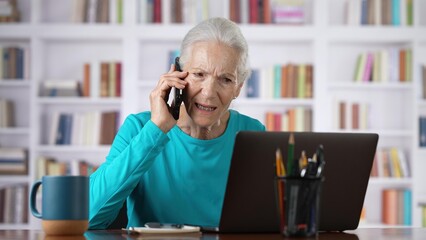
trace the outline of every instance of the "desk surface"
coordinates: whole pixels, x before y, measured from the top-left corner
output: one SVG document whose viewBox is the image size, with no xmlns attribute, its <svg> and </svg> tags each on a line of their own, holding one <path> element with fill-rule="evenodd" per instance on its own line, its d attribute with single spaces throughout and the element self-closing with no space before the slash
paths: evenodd
<svg viewBox="0 0 426 240">
<path fill-rule="evenodd" d="M 63 237 L 45 236 L 43 232 L 39 230 L 0 230 L 0 239 L 12 240 L 58 240 L 97 240 L 102 239 L 109 240 L 128 239 L 126 240 L 149 239 L 183 239 L 194 240 L 198 239 L 217 240 L 251 240 L 260 239 L 264 240 L 285 239 L 305 239 L 303 238 L 285 238 L 278 234 L 204 234 L 188 236 L 182 235 L 175 235 L 161 236 L 155 235 L 147 236 L 136 234 L 128 234 L 119 230 L 112 230 L 90 231 L 86 232 L 84 236 L 74 237 Z M 378 228 L 364 228 L 353 231 L 347 231 L 343 233 L 320 233 L 317 239 L 320 240 L 400 240 L 422 240 L 426 239 L 426 228 L 386 228 L 382 229 Z"/>
</svg>

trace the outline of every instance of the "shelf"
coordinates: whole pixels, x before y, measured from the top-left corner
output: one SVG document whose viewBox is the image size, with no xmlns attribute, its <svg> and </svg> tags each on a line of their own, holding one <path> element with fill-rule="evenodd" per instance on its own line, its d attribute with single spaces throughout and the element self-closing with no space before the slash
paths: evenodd
<svg viewBox="0 0 426 240">
<path fill-rule="evenodd" d="M 107 98 L 95 98 L 63 97 L 39 97 L 37 100 L 39 104 L 53 105 L 62 104 L 68 104 L 89 105 L 99 105 L 97 104 L 111 105 L 111 104 L 119 106 L 121 103 L 121 98 L 105 97 Z"/>
<path fill-rule="evenodd" d="M 30 177 L 27 175 L 2 175 L 0 176 L 0 180 L 1 186 L 3 186 L 8 184 L 21 183 L 26 183 L 29 181 Z"/>
<path fill-rule="evenodd" d="M 10 230 L 19 229 L 27 229 L 31 226 L 28 223 L 16 224 L 17 223 L 9 224 L 0 223 L 0 229 Z"/>
<path fill-rule="evenodd" d="M 293 41 L 298 40 L 303 40 L 312 41 L 315 37 L 316 31 L 315 27 L 309 26 L 293 26 L 277 25 L 269 24 L 271 25 L 259 24 L 240 24 L 240 28 L 243 34 L 249 42 L 254 41 L 270 41 L 277 42 L 285 40 Z M 193 25 L 179 24 L 144 24 L 134 28 L 134 32 L 138 33 L 139 40 L 152 40 L 165 39 L 168 41 L 180 41 Z M 145 33 L 149 32 L 149 34 Z"/>
<path fill-rule="evenodd" d="M 11 127 L 9 128 L 0 128 L 0 134 L 15 135 L 24 135 L 29 134 L 30 130 L 29 128 L 17 127 Z"/>
<path fill-rule="evenodd" d="M 414 88 L 414 84 L 410 82 L 411 83 L 362 83 L 350 81 L 346 81 L 348 82 L 334 82 L 329 84 L 328 86 L 330 90 L 369 90 L 373 91 L 380 90 L 413 90 Z"/>
<path fill-rule="evenodd" d="M 238 105 L 242 105 L 242 106 L 246 105 L 255 106 L 280 106 L 284 105 L 289 106 L 301 106 L 312 107 L 314 102 L 314 100 L 310 99 L 300 99 L 292 98 L 284 99 L 286 98 L 276 99 L 261 99 L 251 98 L 253 99 L 241 97 L 236 99 L 233 103 L 233 104 Z"/>
<path fill-rule="evenodd" d="M 376 133 L 380 136 L 378 137 L 412 137 L 412 132 L 409 130 L 396 130 L 398 129 L 392 130 L 388 130 L 378 129 L 374 130 L 370 129 L 365 129 L 367 130 L 334 130 L 337 132 L 343 132 L 343 133 L 347 132 L 354 133 Z"/>
<path fill-rule="evenodd" d="M 421 28 L 415 27 L 405 27 L 379 26 L 349 26 L 334 26 L 330 27 L 325 33 L 331 41 L 340 42 L 404 42 L 412 42 L 414 38 L 420 40 L 426 38 L 426 34 L 418 34 L 421 32 Z"/>
<path fill-rule="evenodd" d="M 32 83 L 28 80 L 16 79 L 0 79 L 0 87 L 30 87 L 30 83 Z"/>
<path fill-rule="evenodd" d="M 19 23 L 10 23 L 8 24 L 0 24 L 0 37 L 3 38 L 28 38 L 32 35 L 33 31 L 33 25 L 26 23 L 25 24 Z"/>
<path fill-rule="evenodd" d="M 48 145 L 42 145 L 38 146 L 38 151 L 43 152 L 59 152 L 76 153 L 83 152 L 106 153 L 110 150 L 110 146 L 106 145 L 98 146 L 100 145 L 90 146 L 81 146 L 61 145 L 63 146 L 57 145 L 52 146 Z"/>
<path fill-rule="evenodd" d="M 360 222 L 358 228 L 393 228 L 409 228 L 412 226 L 400 225 L 389 225 L 381 223 L 373 222 Z"/>
<path fill-rule="evenodd" d="M 383 178 L 371 177 L 369 180 L 369 184 L 376 185 L 390 185 L 394 186 L 395 185 L 402 186 L 411 185 L 412 183 L 412 179 L 410 178 Z"/>
</svg>

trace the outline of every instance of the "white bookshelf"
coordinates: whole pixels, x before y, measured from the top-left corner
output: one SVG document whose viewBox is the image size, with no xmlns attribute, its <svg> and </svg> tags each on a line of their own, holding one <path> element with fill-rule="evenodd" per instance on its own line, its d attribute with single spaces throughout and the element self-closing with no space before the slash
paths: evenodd
<svg viewBox="0 0 426 240">
<path fill-rule="evenodd" d="M 241 29 L 249 44 L 250 63 L 254 69 L 276 64 L 299 63 L 309 63 L 314 65 L 313 99 L 251 99 L 243 97 L 244 93 L 232 104 L 232 108 L 264 121 L 266 111 L 281 111 L 296 107 L 307 107 L 313 110 L 313 131 L 356 132 L 375 132 L 380 134 L 379 147 L 398 146 L 406 151 L 413 177 L 405 179 L 371 179 L 366 197 L 367 219 L 361 226 L 380 226 L 381 189 L 388 187 L 405 187 L 413 189 L 412 226 L 421 226 L 420 210 L 417 206 L 419 199 L 426 198 L 425 178 L 423 172 L 426 167 L 426 150 L 418 148 L 418 116 L 426 114 L 426 102 L 419 97 L 421 82 L 419 70 L 421 64 L 426 64 L 426 17 L 420 10 L 426 8 L 426 1 L 414 0 L 414 25 L 407 27 L 373 26 L 347 26 L 344 22 L 344 0 L 329 0 L 322 2 L 307 0 L 308 16 L 306 25 L 294 26 L 255 24 L 241 24 Z M 128 114 L 149 109 L 149 94 L 155 85 L 159 76 L 168 70 L 168 51 L 178 49 L 182 39 L 192 24 L 148 24 L 139 22 L 139 0 L 124 0 L 123 24 L 79 24 L 69 22 L 72 0 L 57 1 L 53 0 L 18 0 L 22 16 L 22 23 L 0 24 L 0 46 L 16 45 L 30 47 L 31 56 L 30 78 L 22 82 L 0 81 L 0 97 L 10 98 L 16 102 L 17 128 L 0 129 L 0 145 L 24 147 L 29 148 L 29 176 L 0 176 L 0 183 L 26 182 L 31 186 L 35 179 L 36 160 L 39 155 L 49 155 L 66 162 L 77 158 L 90 159 L 95 164 L 103 163 L 110 146 L 51 146 L 47 144 L 50 121 L 49 115 L 56 111 L 72 111 L 119 110 L 121 123 Z M 82 79 L 84 62 L 111 60 L 122 62 L 122 98 L 51 98 L 39 97 L 40 81 L 47 79 Z M 407 84 L 391 83 L 358 84 L 352 81 L 357 55 L 363 51 L 373 51 L 386 47 L 403 47 L 410 46 L 413 51 L 413 81 Z M 333 124 L 333 102 L 335 98 L 364 101 L 370 101 L 374 112 L 371 116 L 371 128 L 366 130 L 339 130 Z M 218 0 L 212 6 L 212 15 L 229 17 L 228 0 Z M 40 228 L 40 221 L 29 214 L 29 224 L 0 224 L 0 228 Z"/>
</svg>

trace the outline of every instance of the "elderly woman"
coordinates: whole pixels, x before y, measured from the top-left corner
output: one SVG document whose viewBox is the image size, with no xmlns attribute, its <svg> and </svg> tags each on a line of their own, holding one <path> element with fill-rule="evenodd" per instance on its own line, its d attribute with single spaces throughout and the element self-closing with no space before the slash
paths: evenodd
<svg viewBox="0 0 426 240">
<path fill-rule="evenodd" d="M 161 76 L 155 89 L 151 92 L 150 99 L 151 111 L 129 115 L 117 134 L 106 160 L 90 178 L 90 229 L 106 229 L 115 218 L 124 202 L 127 201 L 128 226 L 142 226 L 148 221 L 181 223 L 205 226 L 217 226 L 219 222 L 236 132 L 245 130 L 264 131 L 265 127 L 259 121 L 229 109 L 230 104 L 239 94 L 244 82 L 250 75 L 247 44 L 237 24 L 222 18 L 214 18 L 200 23 L 187 33 L 181 45 L 180 65 L 183 71 L 176 71 L 176 66 L 172 65 L 168 73 Z M 172 87 L 184 90 L 184 102 L 181 106 L 179 119 L 175 120 L 166 101 Z"/>
</svg>

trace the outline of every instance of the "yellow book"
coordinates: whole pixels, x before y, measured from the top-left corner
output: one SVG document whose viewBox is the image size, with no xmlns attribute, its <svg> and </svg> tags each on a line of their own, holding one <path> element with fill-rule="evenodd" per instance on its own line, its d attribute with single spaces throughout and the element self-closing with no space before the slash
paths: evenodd
<svg viewBox="0 0 426 240">
<path fill-rule="evenodd" d="M 394 147 L 393 146 L 390 150 L 391 165 L 393 169 L 393 177 L 399 178 L 403 177 L 402 176 L 401 170 L 399 157 L 398 150 L 398 149 Z"/>
</svg>

